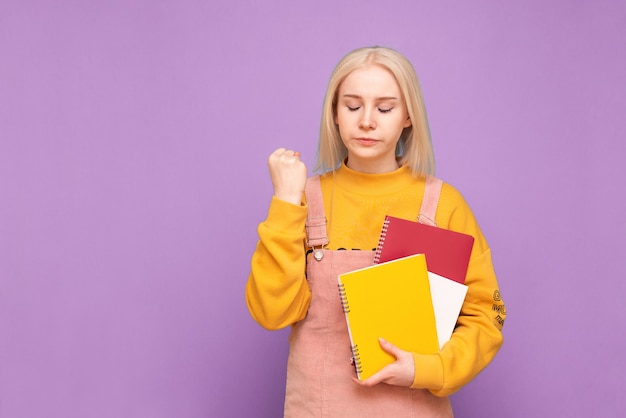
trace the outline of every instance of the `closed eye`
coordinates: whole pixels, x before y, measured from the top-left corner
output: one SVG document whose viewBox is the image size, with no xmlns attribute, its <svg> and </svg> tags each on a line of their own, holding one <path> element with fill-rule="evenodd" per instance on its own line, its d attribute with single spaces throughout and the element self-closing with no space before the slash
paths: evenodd
<svg viewBox="0 0 626 418">
<path fill-rule="evenodd" d="M 355 111 L 361 108 L 360 107 L 360 106 L 353 107 L 349 106 L 345 106 L 347 107 L 349 111 Z"/>
<path fill-rule="evenodd" d="M 389 108 L 378 108 L 379 112 L 382 113 L 386 113 L 390 112 L 393 108 L 393 107 Z"/>
</svg>

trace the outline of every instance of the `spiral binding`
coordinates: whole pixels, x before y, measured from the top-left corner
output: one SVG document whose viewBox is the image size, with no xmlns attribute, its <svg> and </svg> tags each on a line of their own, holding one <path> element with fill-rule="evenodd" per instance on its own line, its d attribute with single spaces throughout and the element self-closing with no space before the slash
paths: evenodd
<svg viewBox="0 0 626 418">
<path fill-rule="evenodd" d="M 352 353 L 352 362 L 355 368 L 356 374 L 360 375 L 363 371 L 361 360 L 359 352 L 358 345 L 353 345 L 352 347 L 351 345 Z"/>
<path fill-rule="evenodd" d="M 386 238 L 386 236 L 389 224 L 390 221 L 388 217 L 386 217 L 384 222 L 377 247 L 374 257 L 374 264 L 378 264 L 380 259 L 381 254 L 383 245 Z"/>
<path fill-rule="evenodd" d="M 341 299 L 342 309 L 345 314 L 349 313 L 350 311 L 344 284 L 340 283 L 341 284 L 338 284 L 340 299 Z"/>
<path fill-rule="evenodd" d="M 355 368 L 357 375 L 360 375 L 362 372 L 362 367 L 361 360 L 358 347 L 358 343 L 354 345 L 351 345 L 352 356 L 351 361 Z M 347 299 L 347 295 L 345 290 L 345 286 L 342 282 L 338 284 L 340 299 L 341 299 L 342 309 L 345 314 L 348 314 L 350 311 L 349 304 Z"/>
</svg>

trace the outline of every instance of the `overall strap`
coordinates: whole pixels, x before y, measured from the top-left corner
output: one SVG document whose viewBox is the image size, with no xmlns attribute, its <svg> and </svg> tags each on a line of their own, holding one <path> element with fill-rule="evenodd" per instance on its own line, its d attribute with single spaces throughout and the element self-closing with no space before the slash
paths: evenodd
<svg viewBox="0 0 626 418">
<path fill-rule="evenodd" d="M 443 181 L 433 176 L 429 176 L 426 181 L 424 194 L 422 203 L 418 217 L 417 222 L 433 226 L 437 226 L 435 219 L 436 213 L 441 191 L 443 185 Z"/>
<path fill-rule="evenodd" d="M 307 246 L 312 248 L 321 247 L 328 244 L 329 240 L 327 236 L 326 225 L 327 222 L 324 211 L 324 205 L 319 175 L 308 178 L 305 188 L 305 193 L 308 210 L 306 225 Z"/>
</svg>

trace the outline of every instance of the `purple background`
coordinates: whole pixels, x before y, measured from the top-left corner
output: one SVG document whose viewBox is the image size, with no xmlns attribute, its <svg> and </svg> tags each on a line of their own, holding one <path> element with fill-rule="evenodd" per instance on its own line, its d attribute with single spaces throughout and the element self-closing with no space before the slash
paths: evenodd
<svg viewBox="0 0 626 418">
<path fill-rule="evenodd" d="M 392 46 L 410 57 L 420 75 L 431 123 L 439 176 L 458 187 L 472 206 L 491 245 L 509 317 L 505 326 L 505 345 L 491 366 L 452 398 L 458 417 L 620 416 L 625 408 L 624 316 L 626 228 L 624 185 L 626 85 L 626 4 L 622 1 L 363 1 L 216 1 L 166 0 L 48 1 L 4 0 L 0 2 L 0 418 L 52 417 L 273 417 L 281 416 L 288 332 L 265 332 L 248 316 L 243 294 L 258 224 L 265 216 L 272 190 L 265 162 L 271 150 L 283 145 L 300 150 L 309 165 L 313 162 L 323 95 L 332 68 L 343 54 L 356 47 L 375 44 Z"/>
</svg>

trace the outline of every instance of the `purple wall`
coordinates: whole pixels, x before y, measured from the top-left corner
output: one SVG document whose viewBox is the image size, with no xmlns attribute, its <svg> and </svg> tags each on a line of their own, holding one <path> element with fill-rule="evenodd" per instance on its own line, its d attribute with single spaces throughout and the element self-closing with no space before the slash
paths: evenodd
<svg viewBox="0 0 626 418">
<path fill-rule="evenodd" d="M 308 163 L 313 161 L 323 93 L 332 68 L 344 53 L 358 46 L 380 44 L 395 47 L 412 59 L 423 83 L 438 164 L 438 175 L 460 188 L 473 208 L 489 240 L 509 314 L 503 350 L 489 368 L 453 398 L 458 417 L 616 416 L 625 409 L 624 316 L 626 229 L 624 183 L 626 84 L 626 5 L 621 1 L 396 1 L 292 2 L 169 0 L 46 1 L 10 0 L 0 2 L 0 418 L 132 417 L 136 418 L 277 417 L 282 409 L 288 332 L 265 332 L 251 320 L 244 303 L 244 288 L 258 223 L 264 218 L 271 193 L 265 158 L 274 149 L 283 145 L 299 149 Z"/>
</svg>

